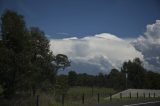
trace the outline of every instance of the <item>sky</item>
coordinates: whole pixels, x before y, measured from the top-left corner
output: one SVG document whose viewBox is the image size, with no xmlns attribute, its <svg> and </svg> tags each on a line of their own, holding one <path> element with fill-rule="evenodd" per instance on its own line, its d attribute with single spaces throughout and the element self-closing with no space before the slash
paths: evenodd
<svg viewBox="0 0 160 106">
<path fill-rule="evenodd" d="M 131 60 L 131 61 L 137 57 L 140 58 L 143 63 L 143 66 L 149 71 L 159 72 L 160 74 L 160 20 L 155 20 L 155 22 L 151 24 L 147 24 L 146 27 L 145 32 L 141 35 L 140 35 L 136 38 L 121 38 L 116 35 L 109 33 L 104 33 L 96 34 L 92 36 L 86 36 L 82 38 L 73 37 L 60 39 L 50 39 L 50 41 L 51 47 L 50 47 L 54 54 L 66 54 L 71 60 L 71 68 L 70 66 L 68 70 L 75 70 L 79 73 L 97 74 L 100 72 L 107 74 L 109 73 L 111 69 L 115 68 L 119 70 L 120 70 L 122 66 L 125 61 Z"/>
<path fill-rule="evenodd" d="M 71 67 L 67 68 L 65 72 L 70 70 L 74 70 L 79 73 L 98 74 L 98 72 L 109 73 L 111 69 L 115 68 L 120 69 L 124 61 L 132 60 L 136 57 L 140 58 L 143 62 L 143 66 L 148 70 L 151 70 L 160 73 L 160 0 L 0 0 L 0 15 L 3 14 L 6 9 L 10 9 L 14 10 L 23 15 L 25 20 L 28 27 L 34 26 L 38 26 L 42 30 L 43 30 L 50 41 L 50 47 L 51 51 L 55 54 L 66 54 L 71 61 Z"/>
<path fill-rule="evenodd" d="M 142 34 L 145 30 L 145 26 L 154 22 L 160 17 L 160 0 L 0 0 L 0 15 L 7 9 L 12 9 L 23 15 L 25 19 L 28 26 L 37 26 L 41 28 L 50 38 L 66 38 L 74 36 L 81 38 L 86 36 L 93 35 L 106 32 L 111 33 L 117 35 L 122 38 L 132 37 L 134 38 Z"/>
</svg>

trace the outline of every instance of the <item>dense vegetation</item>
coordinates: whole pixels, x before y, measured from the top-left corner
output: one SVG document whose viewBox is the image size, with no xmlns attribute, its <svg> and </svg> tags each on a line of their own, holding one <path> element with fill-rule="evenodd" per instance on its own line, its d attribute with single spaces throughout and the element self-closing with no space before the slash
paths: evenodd
<svg viewBox="0 0 160 106">
<path fill-rule="evenodd" d="M 20 15 L 13 11 L 7 10 L 1 17 L 1 27 L 0 54 L 0 87 L 1 89 L 0 94 L 5 98 L 11 98 L 17 94 L 21 95 L 25 92 L 34 96 L 35 95 L 37 90 L 47 91 L 53 89 L 55 85 L 55 76 L 58 70 L 58 69 L 67 67 L 69 64 L 68 57 L 62 54 L 59 54 L 55 56 L 52 53 L 49 48 L 49 41 L 45 36 L 45 35 L 39 28 L 35 27 L 27 28 L 24 21 L 23 16 Z"/>
<path fill-rule="evenodd" d="M 139 58 L 136 58 L 132 61 L 124 62 L 122 67 L 121 70 L 114 69 L 113 68 L 109 74 L 98 73 L 100 74 L 98 75 L 89 75 L 85 73 L 83 74 L 79 74 L 74 71 L 71 71 L 67 74 L 69 75 L 63 75 L 57 76 L 58 78 L 62 77 L 68 80 L 68 85 L 72 87 L 75 86 L 80 86 L 97 87 L 102 87 L 113 88 L 119 90 L 127 89 L 127 88 L 152 89 L 160 89 L 160 75 L 159 73 L 155 73 L 151 71 L 148 71 L 144 68 L 143 67 L 142 63 Z M 127 80 L 126 77 L 126 71 L 127 73 Z"/>
</svg>

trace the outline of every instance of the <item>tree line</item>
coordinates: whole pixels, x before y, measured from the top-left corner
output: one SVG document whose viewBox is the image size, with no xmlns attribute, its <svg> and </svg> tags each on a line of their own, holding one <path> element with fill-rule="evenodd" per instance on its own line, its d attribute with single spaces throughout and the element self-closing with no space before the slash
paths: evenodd
<svg viewBox="0 0 160 106">
<path fill-rule="evenodd" d="M 160 89 L 160 74 L 152 71 L 147 71 L 143 66 L 143 64 L 139 58 L 136 58 L 132 61 L 130 60 L 126 62 L 124 62 L 120 70 L 116 69 L 112 69 L 109 74 L 98 73 L 100 74 L 98 75 L 89 75 L 85 73 L 76 73 L 76 71 L 71 71 L 67 74 L 69 75 L 61 75 L 57 76 L 57 79 L 65 79 L 65 82 L 61 83 L 64 86 L 74 87 L 75 86 L 79 86 L 98 87 L 102 87 L 113 88 L 117 90 L 122 90 L 131 88 L 140 89 Z M 61 82 L 61 80 L 58 81 Z M 126 74 L 127 72 L 127 76 Z"/>
</svg>

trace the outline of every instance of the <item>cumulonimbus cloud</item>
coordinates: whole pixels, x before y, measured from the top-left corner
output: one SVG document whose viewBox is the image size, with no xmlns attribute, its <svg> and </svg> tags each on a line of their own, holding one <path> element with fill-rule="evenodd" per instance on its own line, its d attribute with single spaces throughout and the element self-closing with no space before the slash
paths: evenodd
<svg viewBox="0 0 160 106">
<path fill-rule="evenodd" d="M 75 70 L 79 72 L 84 72 L 92 74 L 96 74 L 100 72 L 104 72 L 108 73 L 109 72 L 111 68 L 120 68 L 123 62 L 126 61 L 134 59 L 136 57 L 138 57 L 142 59 L 143 61 L 143 56 L 140 52 L 135 49 L 135 47 L 126 41 L 114 35 L 107 33 L 101 33 L 103 34 L 98 34 L 93 36 L 89 36 L 82 38 L 76 38 L 76 37 L 61 39 L 51 39 L 50 43 L 51 45 L 50 49 L 52 50 L 54 54 L 65 54 L 70 58 L 72 62 L 72 66 L 73 70 Z"/>
<path fill-rule="evenodd" d="M 149 64 L 145 65 L 146 68 L 153 71 L 157 71 L 160 70 L 160 20 L 155 20 L 157 21 L 153 24 L 147 25 L 146 30 L 146 32 L 135 40 L 131 42 L 135 47 L 138 51 L 142 52 L 142 53 L 144 56 L 145 61 Z"/>
<path fill-rule="evenodd" d="M 139 57 L 144 62 L 144 66 L 146 69 L 158 72 L 159 69 L 160 71 L 160 20 L 156 20 L 156 22 L 152 24 L 147 25 L 146 28 L 146 32 L 142 35 L 137 38 L 134 38 L 122 39 L 114 35 L 107 33 L 98 34 L 93 36 L 88 36 L 83 38 L 71 37 L 73 38 L 55 39 L 51 39 L 51 47 L 50 47 L 54 54 L 60 54 L 58 53 L 66 54 L 72 61 L 72 66 L 73 70 L 75 70 L 79 72 L 84 72 L 92 74 L 96 74 L 100 72 L 109 72 L 111 68 L 120 68 L 123 62 L 126 61 L 131 60 L 136 57 Z"/>
</svg>

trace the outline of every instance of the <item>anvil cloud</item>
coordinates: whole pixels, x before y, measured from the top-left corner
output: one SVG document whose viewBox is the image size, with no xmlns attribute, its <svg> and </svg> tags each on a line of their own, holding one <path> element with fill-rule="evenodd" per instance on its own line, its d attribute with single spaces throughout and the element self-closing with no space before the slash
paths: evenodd
<svg viewBox="0 0 160 106">
<path fill-rule="evenodd" d="M 71 69 L 81 73 L 85 72 L 86 73 L 92 74 L 96 74 L 100 72 L 108 73 L 112 68 L 116 68 L 120 69 L 120 68 L 125 60 L 126 61 L 134 59 L 135 57 L 139 57 L 144 63 L 144 67 L 150 70 L 156 71 L 160 69 L 160 57 L 159 59 L 160 53 L 160 20 L 157 20 L 156 23 L 147 26 L 146 32 L 142 35 L 137 38 L 132 38 L 126 39 L 120 38 L 115 35 L 108 33 L 103 33 L 90 36 L 87 36 L 83 38 L 71 37 L 73 38 L 55 39 L 51 39 L 50 43 L 51 45 L 50 49 L 52 50 L 54 54 L 58 54 L 60 53 L 65 54 L 71 59 L 72 63 Z"/>
<path fill-rule="evenodd" d="M 60 53 L 65 54 L 71 59 L 72 63 L 72 69 L 77 71 L 80 72 L 84 72 L 92 74 L 96 74 L 100 72 L 104 72 L 107 73 L 113 68 L 120 68 L 123 62 L 128 60 L 131 59 L 131 60 L 137 57 L 141 58 L 143 61 L 143 55 L 138 51 L 130 44 L 126 41 L 111 34 L 107 33 L 101 33 L 103 34 L 98 34 L 93 36 L 83 37 L 85 38 L 80 38 L 72 37 L 74 38 L 56 39 L 52 39 L 50 43 L 51 43 L 51 51 L 52 49 L 54 54 L 58 54 Z"/>
</svg>

